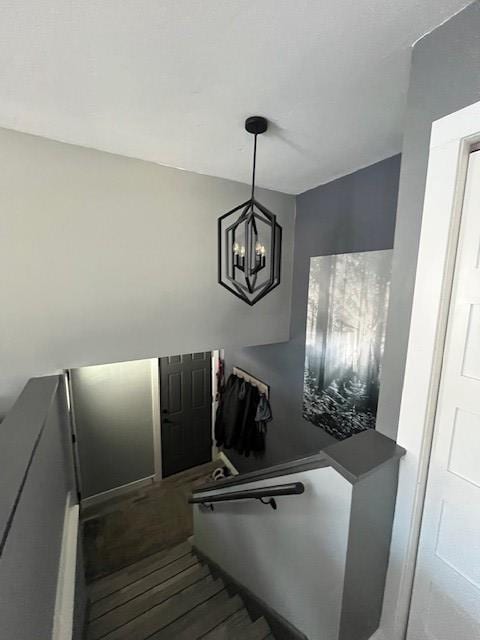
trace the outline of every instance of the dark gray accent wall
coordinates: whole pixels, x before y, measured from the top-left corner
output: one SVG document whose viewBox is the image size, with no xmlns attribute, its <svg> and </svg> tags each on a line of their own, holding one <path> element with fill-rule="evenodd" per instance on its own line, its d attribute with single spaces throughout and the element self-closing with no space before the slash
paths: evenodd
<svg viewBox="0 0 480 640">
<path fill-rule="evenodd" d="M 312 256 L 392 248 L 394 234 L 400 164 L 400 156 L 395 156 L 297 196 L 296 207 L 295 240 L 290 341 L 286 343 L 239 349 L 225 349 L 225 358 L 227 374 L 234 365 L 243 368 L 270 385 L 274 419 L 269 428 L 266 454 L 262 459 L 246 458 L 229 451 L 228 455 L 238 469 L 245 472 L 317 451 L 334 440 L 321 429 L 302 419 L 302 401 L 309 263 Z"/>
<path fill-rule="evenodd" d="M 480 2 L 477 1 L 418 42 L 414 48 L 406 113 L 395 240 L 390 306 L 377 421 L 378 429 L 391 437 L 396 438 L 406 357 L 425 188 L 431 126 L 433 121 L 480 100 Z"/>
<path fill-rule="evenodd" d="M 0 634 L 1 639 L 28 640 L 51 637 L 66 503 L 68 491 L 73 491 L 73 471 L 66 399 L 62 378 L 54 376 L 30 380 L 11 411 L 0 426 L 0 467 L 1 471 L 0 494 Z M 78 605 L 76 619 L 81 620 L 84 601 L 81 596 L 84 586 L 80 572 L 78 583 Z"/>
</svg>

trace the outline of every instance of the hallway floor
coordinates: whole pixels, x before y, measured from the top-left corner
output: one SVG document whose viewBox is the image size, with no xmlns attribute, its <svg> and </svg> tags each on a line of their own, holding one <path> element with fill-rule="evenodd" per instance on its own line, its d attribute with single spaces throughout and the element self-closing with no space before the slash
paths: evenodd
<svg viewBox="0 0 480 640">
<path fill-rule="evenodd" d="M 173 546 L 187 539 L 193 533 L 192 508 L 186 501 L 193 489 L 205 483 L 215 468 L 221 467 L 222 463 L 217 461 L 206 464 L 169 477 L 161 482 L 152 484 L 104 503 L 83 509 L 82 514 L 85 564 L 85 573 L 88 582 L 114 572 L 147 556 Z"/>
</svg>

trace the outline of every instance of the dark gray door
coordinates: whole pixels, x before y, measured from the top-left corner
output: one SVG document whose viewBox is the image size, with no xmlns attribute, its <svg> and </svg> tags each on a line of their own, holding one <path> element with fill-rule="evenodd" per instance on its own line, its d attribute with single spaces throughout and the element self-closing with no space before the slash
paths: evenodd
<svg viewBox="0 0 480 640">
<path fill-rule="evenodd" d="M 160 388 L 162 452 L 162 476 L 166 477 L 184 470 L 207 462 L 211 460 L 211 413 L 212 409 L 211 374 L 211 352 L 202 352 L 198 353 L 178 355 L 160 359 Z"/>
</svg>

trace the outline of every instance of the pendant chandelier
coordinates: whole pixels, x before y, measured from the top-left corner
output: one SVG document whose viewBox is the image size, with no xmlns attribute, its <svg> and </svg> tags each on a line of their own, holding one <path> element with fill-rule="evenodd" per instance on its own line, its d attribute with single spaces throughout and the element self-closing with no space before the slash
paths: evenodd
<svg viewBox="0 0 480 640">
<path fill-rule="evenodd" d="M 248 304 L 253 305 L 276 287 L 280 282 L 281 251 L 282 231 L 281 227 L 276 221 L 276 216 L 255 198 L 255 185 L 257 136 L 267 130 L 269 121 L 259 116 L 251 116 L 245 122 L 245 130 L 254 135 L 252 184 L 250 199 L 221 216 L 218 221 L 218 282 L 232 293 Z"/>
</svg>

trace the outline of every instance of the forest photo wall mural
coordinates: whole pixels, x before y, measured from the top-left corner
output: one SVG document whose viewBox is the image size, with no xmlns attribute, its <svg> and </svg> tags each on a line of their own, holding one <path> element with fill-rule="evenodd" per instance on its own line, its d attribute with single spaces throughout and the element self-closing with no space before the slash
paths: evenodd
<svg viewBox="0 0 480 640">
<path fill-rule="evenodd" d="M 385 250 L 316 257 L 311 258 L 308 299 L 303 407 L 303 417 L 336 438 L 341 440 L 375 426 L 379 390 L 381 365 L 384 346 L 390 284 L 392 250 Z"/>
</svg>

